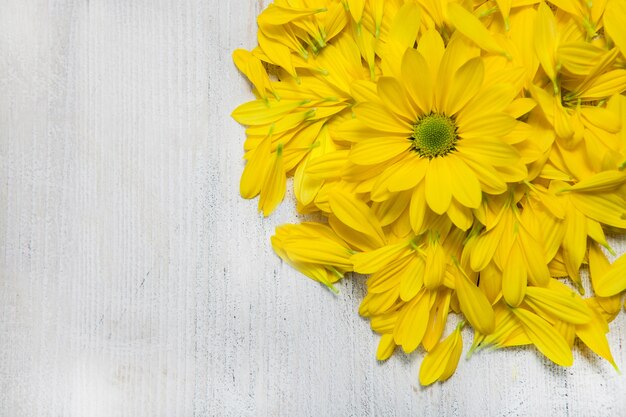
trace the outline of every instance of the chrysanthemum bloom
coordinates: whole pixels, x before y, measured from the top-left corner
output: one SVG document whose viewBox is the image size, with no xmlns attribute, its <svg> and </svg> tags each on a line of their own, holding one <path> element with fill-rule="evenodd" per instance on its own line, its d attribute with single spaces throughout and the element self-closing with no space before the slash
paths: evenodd
<svg viewBox="0 0 626 417">
<path fill-rule="evenodd" d="M 507 183 L 520 181 L 527 176 L 526 166 L 513 144 L 516 140 L 515 135 L 509 136 L 521 123 L 507 111 L 518 92 L 507 81 L 511 78 L 503 69 L 486 69 L 480 50 L 460 36 L 453 37 L 446 48 L 437 31 L 430 31 L 421 38 L 417 49 L 409 48 L 404 52 L 399 73 L 395 76 L 384 76 L 379 79 L 368 101 L 360 102 L 354 107 L 355 119 L 343 125 L 336 135 L 354 142 L 349 155 L 350 175 L 360 182 L 359 192 L 369 191 L 374 202 L 394 199 L 399 193 L 410 191 L 411 222 L 416 232 L 420 231 L 426 205 L 436 214 L 447 214 L 458 227 L 466 231 L 473 223 L 472 211 L 481 205 L 483 193 L 500 194 L 507 190 Z"/>
</svg>

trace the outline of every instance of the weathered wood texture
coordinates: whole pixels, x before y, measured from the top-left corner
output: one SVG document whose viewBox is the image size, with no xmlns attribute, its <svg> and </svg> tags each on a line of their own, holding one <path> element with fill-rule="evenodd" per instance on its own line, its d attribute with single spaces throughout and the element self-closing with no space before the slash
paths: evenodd
<svg viewBox="0 0 626 417">
<path fill-rule="evenodd" d="M 268 241 L 276 225 L 296 220 L 291 199 L 267 220 L 256 214 L 256 203 L 240 199 L 238 189 L 244 132 L 229 116 L 234 106 L 251 98 L 248 85 L 231 63 L 231 51 L 238 47 L 252 48 L 255 43 L 255 17 L 264 3 L 245 0 L 0 0 L 0 417 L 344 416 L 626 416 L 626 378 L 582 348 L 576 351 L 576 364 L 570 369 L 558 369 L 529 349 L 484 353 L 463 362 L 450 382 L 424 390 L 417 385 L 417 372 L 421 354 L 399 355 L 381 365 L 374 358 L 377 339 L 356 310 L 364 291 L 360 280 L 344 282 L 337 297 L 283 265 L 272 252 Z M 611 327 L 610 341 L 619 364 L 626 368 L 626 321 L 623 313 Z M 625 240 L 616 244 L 623 253 Z M 472 337 L 465 333 L 466 349 Z"/>
</svg>

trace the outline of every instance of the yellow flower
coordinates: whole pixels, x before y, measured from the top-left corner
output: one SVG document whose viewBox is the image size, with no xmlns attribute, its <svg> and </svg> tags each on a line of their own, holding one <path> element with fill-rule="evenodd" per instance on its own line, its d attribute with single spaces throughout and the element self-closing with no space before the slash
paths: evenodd
<svg viewBox="0 0 626 417">
<path fill-rule="evenodd" d="M 422 38 L 421 50 L 407 49 L 402 60 L 402 74 L 398 77 L 383 76 L 379 79 L 376 87 L 377 95 L 370 100 L 357 104 L 354 109 L 356 121 L 341 129 L 339 134 L 351 138 L 356 137 L 365 129 L 372 131 L 366 139 L 355 141 L 348 158 L 362 173 L 370 172 L 374 175 L 370 192 L 374 201 L 385 201 L 406 190 L 412 191 L 411 210 L 418 200 L 425 200 L 432 211 L 438 214 L 447 213 L 456 225 L 466 230 L 472 223 L 471 209 L 478 208 L 482 200 L 482 193 L 499 194 L 507 191 L 507 182 L 519 181 L 525 177 L 526 169 L 515 147 L 504 138 L 515 129 L 518 122 L 505 111 L 514 98 L 514 91 L 501 84 L 492 84 L 484 80 L 484 63 L 477 50 L 468 47 L 462 39 L 456 37 L 444 50 L 443 41 L 435 31 Z M 421 219 L 411 219 L 417 225 Z"/>
</svg>

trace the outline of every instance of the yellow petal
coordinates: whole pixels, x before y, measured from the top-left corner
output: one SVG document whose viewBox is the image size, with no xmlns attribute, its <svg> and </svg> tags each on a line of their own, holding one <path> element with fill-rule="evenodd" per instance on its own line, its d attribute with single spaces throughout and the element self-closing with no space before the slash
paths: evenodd
<svg viewBox="0 0 626 417">
<path fill-rule="evenodd" d="M 305 173 L 315 178 L 326 179 L 339 177 L 347 162 L 348 162 L 349 152 L 348 150 L 339 150 L 318 156 L 311 159 L 306 168 Z"/>
<path fill-rule="evenodd" d="M 498 173 L 493 167 L 476 162 L 469 157 L 464 157 L 461 153 L 459 155 L 475 174 L 476 178 L 481 182 L 483 191 L 492 194 L 499 194 L 503 193 L 507 190 L 507 186 Z"/>
<path fill-rule="evenodd" d="M 355 40 L 363 58 L 367 63 L 369 68 L 370 78 L 372 81 L 376 79 L 376 58 L 375 49 L 377 41 L 375 37 L 368 31 L 362 30 L 357 33 Z M 361 101 L 358 97 L 353 97 L 359 101 Z"/>
<path fill-rule="evenodd" d="M 558 35 L 555 17 L 547 4 L 542 1 L 538 8 L 535 22 L 534 33 L 534 40 L 535 50 L 541 65 L 548 76 L 556 87 L 556 51 Z"/>
<path fill-rule="evenodd" d="M 406 138 L 410 137 L 413 131 L 412 126 L 408 123 L 399 119 L 391 113 L 383 106 L 380 104 L 367 102 L 365 103 L 360 103 L 354 107 L 354 111 L 358 119 L 370 127 L 378 130 L 382 132 L 397 133 L 403 134 Z"/>
<path fill-rule="evenodd" d="M 422 341 L 422 345 L 426 351 L 432 350 L 439 342 L 442 334 L 446 325 L 448 314 L 450 310 L 451 291 L 447 289 L 438 291 L 435 297 L 436 299 L 431 307 L 429 321 L 426 332 Z"/>
<path fill-rule="evenodd" d="M 424 162 L 416 154 L 410 155 L 394 164 L 390 164 L 377 178 L 371 190 L 371 199 L 374 201 L 383 201 L 391 197 L 390 192 L 394 192 L 401 191 L 412 188 L 420 182 L 425 174 L 427 167 L 424 167 Z"/>
<path fill-rule="evenodd" d="M 585 217 L 581 212 L 570 206 L 566 206 L 566 217 L 564 223 L 565 233 L 562 245 L 564 260 L 569 276 L 577 282 L 579 279 L 579 269 L 584 258 L 587 245 L 587 222 Z"/>
<path fill-rule="evenodd" d="M 512 247 L 505 265 L 503 266 L 502 287 L 503 297 L 510 306 L 516 307 L 521 303 L 524 298 L 527 286 L 527 276 L 526 267 L 520 248 L 516 242 Z"/>
<path fill-rule="evenodd" d="M 328 265 L 347 270 L 352 270 L 352 264 L 350 261 L 350 251 L 346 248 L 335 242 L 325 239 L 318 238 L 313 240 L 307 240 L 301 239 L 285 241 L 285 250 L 292 261 Z"/>
<path fill-rule="evenodd" d="M 525 230 L 521 230 L 518 236 L 519 241 L 527 267 L 528 277 L 534 285 L 541 286 L 547 286 L 550 279 L 550 274 L 542 247 L 532 235 Z"/>
<path fill-rule="evenodd" d="M 388 291 L 393 288 L 399 286 L 402 278 L 400 274 L 404 272 L 415 257 L 411 256 L 406 256 L 408 257 L 401 258 L 391 262 L 382 269 L 370 275 L 366 281 L 367 289 L 368 293 L 380 293 Z"/>
<path fill-rule="evenodd" d="M 296 78 L 297 76 L 291 51 L 288 47 L 269 36 L 265 33 L 275 32 L 274 36 L 279 39 L 289 38 L 289 34 L 284 26 L 280 25 L 281 26 L 271 26 L 270 29 L 260 28 L 257 35 L 260 49 L 271 63 L 283 68 L 293 77 Z M 302 47 L 298 45 L 302 53 L 306 53 Z M 296 38 L 293 42 L 297 42 Z"/>
<path fill-rule="evenodd" d="M 359 308 L 359 314 L 366 316 L 378 315 L 387 313 L 394 305 L 397 301 L 399 293 L 398 286 L 392 288 L 388 291 L 383 293 L 368 293 L 362 302 Z"/>
<path fill-rule="evenodd" d="M 447 261 L 444 249 L 439 242 L 431 242 L 426 251 L 426 260 L 424 272 L 424 284 L 427 289 L 435 289 L 443 284 Z"/>
<path fill-rule="evenodd" d="M 468 102 L 466 106 L 459 111 L 458 119 L 470 123 L 474 121 L 479 121 L 486 116 L 495 112 L 505 111 L 506 107 L 510 104 L 516 94 L 515 88 L 507 84 L 496 84 L 483 88 L 474 98 Z"/>
<path fill-rule="evenodd" d="M 560 291 L 556 291 L 552 289 L 529 286 L 526 291 L 525 302 L 539 314 L 543 316 L 544 312 L 554 317 L 569 323 L 577 324 L 588 323 L 592 318 L 592 313 L 580 297 L 579 297 L 572 291 L 568 294 Z"/>
<path fill-rule="evenodd" d="M 425 190 L 426 200 L 430 208 L 437 214 L 443 214 L 448 208 L 450 204 L 452 194 L 451 193 L 451 173 L 448 169 L 447 164 L 443 162 L 444 158 L 433 158 L 429 164 L 425 180 Z"/>
<path fill-rule="evenodd" d="M 512 0 L 496 0 L 496 3 L 502 15 L 503 19 L 505 23 L 505 27 L 508 32 L 510 24 L 509 21 L 509 16 L 512 3 Z"/>
<path fill-rule="evenodd" d="M 350 12 L 355 22 L 359 23 L 361 21 L 365 4 L 365 0 L 347 0 L 347 3 L 349 7 Z"/>
<path fill-rule="evenodd" d="M 478 272 L 486 268 L 491 261 L 500 242 L 504 228 L 497 226 L 488 231 L 483 231 L 478 238 L 472 251 L 470 257 L 470 265 L 473 270 Z"/>
<path fill-rule="evenodd" d="M 383 361 L 389 358 L 393 353 L 395 349 L 396 345 L 394 341 L 393 334 L 383 334 L 379 342 L 376 357 L 378 361 Z"/>
<path fill-rule="evenodd" d="M 449 218 L 454 224 L 458 228 L 461 230 L 466 231 L 473 225 L 474 217 L 471 209 L 461 204 L 457 200 L 453 199 L 446 213 Z"/>
<path fill-rule="evenodd" d="M 563 67 L 574 74 L 584 76 L 590 71 L 604 52 L 605 51 L 601 48 L 588 42 L 579 41 L 575 42 L 570 42 L 560 45 L 557 50 L 557 56 Z"/>
<path fill-rule="evenodd" d="M 477 119 L 459 119 L 457 123 L 459 136 L 463 139 L 476 139 L 481 140 L 485 138 L 489 139 L 501 137 L 509 133 L 515 128 L 516 120 L 505 112 L 500 113 L 493 113 Z M 458 146 L 463 145 L 463 140 L 459 140 Z"/>
<path fill-rule="evenodd" d="M 243 198 L 249 199 L 253 198 L 260 193 L 265 177 L 271 166 L 270 148 L 271 146 L 271 137 L 265 137 L 255 150 L 250 151 L 248 161 L 244 168 L 240 182 L 240 193 Z"/>
<path fill-rule="evenodd" d="M 443 108 L 444 112 L 448 115 L 454 115 L 465 106 L 466 103 L 474 97 L 482 85 L 484 74 L 484 65 L 481 57 L 476 57 L 463 64 L 456 72 L 451 85 L 448 96 L 444 99 Z"/>
<path fill-rule="evenodd" d="M 510 105 L 506 108 L 505 112 L 515 118 L 519 118 L 528 113 L 538 104 L 531 98 L 519 98 L 510 103 Z"/>
<path fill-rule="evenodd" d="M 276 235 L 272 236 L 271 241 L 274 251 L 288 264 L 310 278 L 327 286 L 332 291 L 336 293 L 338 292 L 332 283 L 338 280 L 339 276 L 329 273 L 326 268 L 320 265 L 311 264 L 307 263 L 295 262 L 290 258 L 285 250 L 285 240 L 292 234 L 294 229 L 293 225 L 284 225 L 286 226 L 281 226 L 276 229 Z"/>
<path fill-rule="evenodd" d="M 473 171 L 466 165 L 464 161 L 453 154 L 446 156 L 447 162 L 446 162 L 450 170 L 455 173 L 456 178 L 451 181 L 451 192 L 455 199 L 465 207 L 473 208 L 477 208 L 480 206 L 482 199 L 482 194 L 480 184 Z"/>
<path fill-rule="evenodd" d="M 282 144 L 279 144 L 277 150 L 274 155 L 274 161 L 270 170 L 266 175 L 260 191 L 260 196 L 258 206 L 259 211 L 262 211 L 265 216 L 268 216 L 278 205 L 283 200 L 286 190 L 286 175 L 282 156 L 283 150 Z"/>
<path fill-rule="evenodd" d="M 412 146 L 411 141 L 397 137 L 390 137 L 386 138 L 377 138 L 365 140 L 355 145 L 350 152 L 350 161 L 358 165 L 372 165 L 392 159 L 398 155 L 409 150 Z"/>
<path fill-rule="evenodd" d="M 392 333 L 394 329 L 396 321 L 397 321 L 398 313 L 392 310 L 392 311 L 386 314 L 375 316 L 370 317 L 372 330 L 378 333 Z"/>
<path fill-rule="evenodd" d="M 554 116 L 553 123 L 557 136 L 561 138 L 568 139 L 572 137 L 575 133 L 574 128 L 572 122 L 572 117 L 562 105 L 561 100 L 556 99 L 552 102 L 554 102 Z"/>
<path fill-rule="evenodd" d="M 591 280 L 594 291 L 598 292 L 596 286 L 599 280 L 610 270 L 611 266 L 606 256 L 597 244 L 591 243 L 589 246 L 588 256 L 590 273 Z"/>
<path fill-rule="evenodd" d="M 437 381 L 444 381 L 452 375 L 458 364 L 462 350 L 462 339 L 459 325 L 456 330 L 433 348 L 424 358 L 420 367 L 419 379 L 421 384 L 425 386 L 430 385 Z"/>
<path fill-rule="evenodd" d="M 286 114 L 307 103 L 306 102 L 295 100 L 287 100 L 275 101 L 255 100 L 241 105 L 233 111 L 232 116 L 238 123 L 245 125 L 259 125 L 272 123 L 277 121 Z"/>
<path fill-rule="evenodd" d="M 416 234 L 421 232 L 422 227 L 426 213 L 427 206 L 424 194 L 424 182 L 420 182 L 417 186 L 413 192 L 410 204 L 410 209 L 409 211 L 411 227 Z"/>
<path fill-rule="evenodd" d="M 329 9 L 323 19 L 324 19 L 323 29 L 325 33 L 324 41 L 327 43 L 336 36 L 340 34 L 346 26 L 348 22 L 346 11 L 344 5 L 339 3 L 333 6 L 328 6 Z"/>
<path fill-rule="evenodd" d="M 407 94 L 403 86 L 393 77 L 380 77 L 377 86 L 378 95 L 386 106 L 397 115 L 398 115 L 410 122 L 415 122 L 419 116 L 406 99 Z"/>
<path fill-rule="evenodd" d="M 258 16 L 258 21 L 259 25 L 283 25 L 292 21 L 293 20 L 309 16 L 326 11 L 326 9 L 306 8 L 284 7 L 275 4 L 271 4 Z"/>
<path fill-rule="evenodd" d="M 424 260 L 420 257 L 416 256 L 414 257 L 410 257 L 410 260 L 402 271 L 399 272 L 398 276 L 400 279 L 400 298 L 404 301 L 408 301 L 415 297 L 423 285 L 425 265 Z"/>
<path fill-rule="evenodd" d="M 249 51 L 242 49 L 238 49 L 233 52 L 233 59 L 237 67 L 250 81 L 254 86 L 263 99 L 267 97 L 267 91 L 272 91 L 272 87 L 267 73 L 260 60 Z"/>
<path fill-rule="evenodd" d="M 421 182 L 427 171 L 429 163 L 425 158 L 418 157 L 415 154 L 400 163 L 394 173 L 389 176 L 387 187 L 389 191 L 394 192 L 402 191 L 410 189 L 414 187 Z"/>
<path fill-rule="evenodd" d="M 567 343 L 561 334 L 545 320 L 539 316 L 529 311 L 519 308 L 515 308 L 511 310 L 522 324 L 527 334 L 538 350 L 555 363 L 561 366 L 571 366 L 573 363 L 573 355 Z"/>
<path fill-rule="evenodd" d="M 626 56 L 626 31 L 624 28 L 624 22 L 626 22 L 626 3 L 620 0 L 609 0 L 606 5 L 605 11 L 603 16 L 603 20 L 606 32 L 617 46 L 619 47 L 622 53 Z"/>
<path fill-rule="evenodd" d="M 626 219 L 622 218 L 626 210 L 623 199 L 615 194 L 603 193 L 594 194 L 590 193 L 571 193 L 569 198 L 573 205 L 586 216 L 602 223 L 619 228 L 626 228 Z"/>
<path fill-rule="evenodd" d="M 496 300 L 501 297 L 502 285 L 502 274 L 498 267 L 494 263 L 490 263 L 489 265 L 480 272 L 480 277 L 479 286 L 486 296 L 491 303 L 495 303 Z"/>
<path fill-rule="evenodd" d="M 603 228 L 602 230 L 602 225 L 598 222 L 587 217 L 587 228 L 588 236 L 596 242 L 609 249 L 610 247 L 607 240 Z"/>
<path fill-rule="evenodd" d="M 439 69 L 442 58 L 445 52 L 445 46 L 440 34 L 435 28 L 430 28 L 420 39 L 417 49 L 422 57 L 428 57 L 427 63 L 430 69 L 429 73 L 424 71 L 424 75 L 429 74 L 433 77 L 439 73 Z M 421 74 L 421 72 L 413 74 Z"/>
<path fill-rule="evenodd" d="M 479 158 L 484 158 L 499 166 L 505 165 L 509 165 L 516 162 L 519 158 L 519 154 L 512 146 L 494 138 L 483 138 L 481 139 L 465 139 L 459 142 L 457 149 L 465 154 Z"/>
<path fill-rule="evenodd" d="M 351 89 L 350 92 L 354 99 L 358 102 L 375 102 L 379 101 L 377 90 L 377 86 L 374 82 L 366 80 L 355 80 L 350 85 Z"/>
<path fill-rule="evenodd" d="M 345 224 L 334 215 L 331 212 L 328 216 L 328 223 L 329 225 L 337 235 L 352 247 L 362 251 L 369 251 L 377 249 L 380 245 L 380 241 L 378 237 L 372 237 L 366 234 L 356 231 Z"/>
<path fill-rule="evenodd" d="M 503 305 L 503 303 L 499 303 L 494 306 L 494 311 L 496 319 L 496 324 L 494 332 L 488 335 L 482 335 L 476 331 L 475 338 L 470 353 L 492 345 L 497 348 L 508 346 L 517 346 L 532 343 L 526 334 L 522 325 L 515 317 L 509 308 Z"/>
<path fill-rule="evenodd" d="M 601 57 L 601 58 L 594 62 L 593 68 L 585 74 L 585 78 L 581 81 L 571 93 L 566 94 L 564 98 L 571 100 L 579 97 L 581 91 L 585 91 L 593 83 L 598 81 L 598 77 L 607 73 L 612 68 L 615 61 L 619 54 L 619 48 L 614 48 L 605 52 Z"/>
<path fill-rule="evenodd" d="M 426 331 L 428 322 L 430 303 L 430 292 L 424 289 L 412 300 L 404 306 L 394 330 L 394 337 L 395 343 L 402 346 L 403 350 L 407 353 L 414 351 L 420 343 Z"/>
<path fill-rule="evenodd" d="M 373 11 L 374 18 L 375 24 L 375 33 L 377 39 L 380 35 L 380 31 L 384 15 L 385 0 L 371 0 L 371 7 Z"/>
<path fill-rule="evenodd" d="M 495 327 L 495 316 L 491 305 L 484 293 L 462 273 L 456 274 L 456 291 L 459 301 L 461 310 L 467 319 L 476 330 L 485 335 L 492 333 Z"/>
<path fill-rule="evenodd" d="M 582 99 L 599 99 L 622 93 L 626 90 L 626 70 L 622 69 L 618 69 L 604 73 L 595 78 L 583 91 L 578 94 L 578 97 Z"/>
<path fill-rule="evenodd" d="M 480 47 L 485 50 L 491 52 L 504 55 L 509 56 L 508 52 L 496 42 L 484 25 L 475 16 L 460 5 L 456 3 L 448 3 L 448 17 L 458 31 L 470 39 Z"/>
<path fill-rule="evenodd" d="M 418 5 L 413 3 L 405 3 L 398 11 L 391 26 L 388 40 L 396 44 L 404 50 L 406 48 L 410 48 L 415 44 L 420 25 L 420 11 Z"/>
<path fill-rule="evenodd" d="M 367 274 L 375 272 L 381 269 L 393 261 L 408 255 L 413 251 L 409 247 L 408 242 L 402 241 L 394 244 L 385 246 L 373 251 L 354 254 L 351 258 L 356 272 Z"/>
<path fill-rule="evenodd" d="M 377 218 L 378 218 L 382 227 L 387 226 L 395 222 L 405 211 L 411 199 L 411 192 L 404 192 L 396 194 L 394 198 L 381 202 L 376 202 L 372 203 L 372 209 Z"/>
<path fill-rule="evenodd" d="M 432 108 L 433 92 L 433 81 L 428 64 L 422 55 L 415 49 L 409 47 L 404 54 L 402 62 L 402 78 L 411 99 L 421 110 L 423 114 L 427 114 L 431 112 Z"/>
<path fill-rule="evenodd" d="M 606 331 L 608 325 L 602 315 L 592 307 L 591 308 L 593 315 L 592 320 L 585 324 L 577 325 L 576 328 L 576 336 L 580 338 L 591 350 L 611 363 L 616 370 L 617 368 L 606 337 Z"/>
<path fill-rule="evenodd" d="M 567 190 L 574 191 L 597 192 L 609 191 L 624 184 L 626 181 L 626 172 L 617 170 L 613 170 L 609 171 L 604 171 L 582 180 L 572 186 Z"/>
<path fill-rule="evenodd" d="M 600 296 L 605 297 L 613 296 L 626 290 L 626 254 L 621 256 L 612 264 L 607 272 L 594 281 L 594 288 L 596 289 L 596 293 Z"/>
<path fill-rule="evenodd" d="M 585 106 L 581 108 L 581 114 L 585 120 L 589 122 L 592 125 L 611 133 L 617 133 L 621 131 L 622 127 L 622 122 L 617 112 L 605 108 L 590 106 Z"/>
<path fill-rule="evenodd" d="M 446 106 L 446 102 L 449 92 L 454 81 L 454 77 L 458 69 L 468 61 L 480 55 L 480 50 L 477 48 L 473 48 L 471 44 L 463 37 L 452 37 L 449 41 L 441 60 L 439 68 L 439 72 L 436 76 L 436 87 L 434 91 L 435 107 L 441 111 L 447 111 Z"/>
<path fill-rule="evenodd" d="M 377 239 L 381 247 L 385 242 L 385 235 L 379 222 L 369 206 L 365 203 L 352 195 L 341 191 L 337 191 L 330 194 L 329 204 L 334 215 L 345 224 L 355 230 Z"/>
</svg>

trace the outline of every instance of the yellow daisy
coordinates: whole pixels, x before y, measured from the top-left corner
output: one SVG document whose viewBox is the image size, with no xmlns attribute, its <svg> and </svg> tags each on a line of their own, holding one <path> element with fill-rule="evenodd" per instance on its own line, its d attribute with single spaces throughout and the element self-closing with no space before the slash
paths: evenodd
<svg viewBox="0 0 626 417">
<path fill-rule="evenodd" d="M 484 79 L 485 66 L 479 50 L 460 37 L 454 37 L 446 48 L 438 33 L 433 30 L 422 36 L 417 49 L 407 49 L 402 60 L 401 75 L 380 77 L 369 100 L 358 103 L 354 109 L 356 119 L 345 124 L 337 134 L 355 142 L 349 156 L 353 171 L 361 173 L 360 180 L 369 176 L 371 198 L 375 201 L 385 201 L 406 190 L 412 190 L 411 211 L 418 213 L 423 212 L 422 201 L 436 214 L 447 213 L 455 224 L 464 229 L 471 225 L 472 209 L 478 208 L 482 200 L 482 193 L 499 194 L 507 191 L 507 183 L 521 180 L 528 174 L 518 152 L 505 138 L 520 123 L 505 110 L 515 97 L 516 91 L 507 85 L 491 83 Z M 363 131 L 368 131 L 368 136 L 358 139 Z"/>
</svg>

